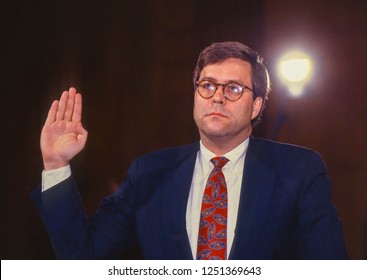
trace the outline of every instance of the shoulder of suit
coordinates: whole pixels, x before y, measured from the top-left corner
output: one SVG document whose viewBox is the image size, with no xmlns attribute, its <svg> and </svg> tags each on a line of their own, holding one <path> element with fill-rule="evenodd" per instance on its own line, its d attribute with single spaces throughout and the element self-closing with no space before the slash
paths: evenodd
<svg viewBox="0 0 367 280">
<path fill-rule="evenodd" d="M 281 173 L 294 174 L 299 174 L 299 172 L 306 169 L 312 165 L 314 169 L 323 170 L 325 165 L 321 155 L 317 152 L 311 149 L 302 146 L 263 139 L 252 138 L 249 145 L 248 156 L 253 160 L 259 160 L 272 166 L 279 169 Z"/>
<path fill-rule="evenodd" d="M 279 142 L 271 140 L 260 138 L 256 138 L 252 137 L 250 143 L 250 147 L 253 146 L 266 152 L 285 154 L 294 154 L 305 155 L 318 154 L 318 152 L 306 147 L 294 144 Z"/>
</svg>

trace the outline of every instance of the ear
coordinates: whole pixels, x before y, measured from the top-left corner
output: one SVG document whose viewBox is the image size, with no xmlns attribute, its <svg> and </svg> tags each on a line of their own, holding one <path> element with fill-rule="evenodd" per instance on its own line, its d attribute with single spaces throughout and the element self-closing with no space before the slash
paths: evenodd
<svg viewBox="0 0 367 280">
<path fill-rule="evenodd" d="M 253 102 L 253 106 L 252 115 L 251 119 L 255 119 L 259 114 L 261 110 L 263 102 L 263 98 L 261 97 L 257 97 Z"/>
</svg>

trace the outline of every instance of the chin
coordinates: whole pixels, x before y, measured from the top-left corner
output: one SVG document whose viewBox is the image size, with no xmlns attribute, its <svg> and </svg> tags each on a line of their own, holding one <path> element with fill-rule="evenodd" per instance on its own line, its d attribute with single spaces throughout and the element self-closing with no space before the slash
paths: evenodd
<svg viewBox="0 0 367 280">
<path fill-rule="evenodd" d="M 203 130 L 203 132 L 208 138 L 212 138 L 223 137 L 227 136 L 229 134 L 223 129 L 205 129 L 207 130 Z"/>
</svg>

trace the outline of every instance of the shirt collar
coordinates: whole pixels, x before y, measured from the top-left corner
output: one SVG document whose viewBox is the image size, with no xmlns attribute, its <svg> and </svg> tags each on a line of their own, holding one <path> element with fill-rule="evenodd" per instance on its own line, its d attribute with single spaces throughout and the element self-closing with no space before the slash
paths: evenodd
<svg viewBox="0 0 367 280">
<path fill-rule="evenodd" d="M 230 160 L 229 161 L 226 165 L 226 166 L 235 165 L 242 159 L 243 159 L 247 151 L 247 150 L 249 143 L 249 138 L 248 138 L 240 144 L 235 148 L 224 155 L 223 156 Z M 216 157 L 216 155 L 205 147 L 202 142 L 201 140 L 200 143 L 200 152 L 199 150 L 200 160 L 201 166 L 207 169 L 204 167 L 208 166 L 208 168 L 212 168 L 212 163 L 209 161 L 214 157 Z"/>
</svg>

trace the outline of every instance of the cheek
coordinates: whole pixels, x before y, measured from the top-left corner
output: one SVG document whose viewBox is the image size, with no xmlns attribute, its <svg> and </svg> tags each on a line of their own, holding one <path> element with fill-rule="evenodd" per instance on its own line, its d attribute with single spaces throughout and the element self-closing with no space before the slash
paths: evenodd
<svg viewBox="0 0 367 280">
<path fill-rule="evenodd" d="M 196 116 L 202 115 L 204 111 L 205 105 L 202 101 L 197 98 L 195 98 L 194 101 L 194 105 L 193 112 L 194 110 L 194 115 L 198 115 Z"/>
<path fill-rule="evenodd" d="M 237 107 L 234 114 L 232 115 L 236 116 L 237 119 L 242 122 L 244 121 L 248 121 L 252 119 L 252 106 L 248 104 L 245 104 L 245 106 L 241 106 Z"/>
<path fill-rule="evenodd" d="M 195 121 L 197 122 L 200 117 L 200 112 L 202 112 L 201 108 L 200 110 L 200 106 L 199 102 L 197 102 L 196 98 L 194 101 L 193 112 L 193 116 Z"/>
</svg>

